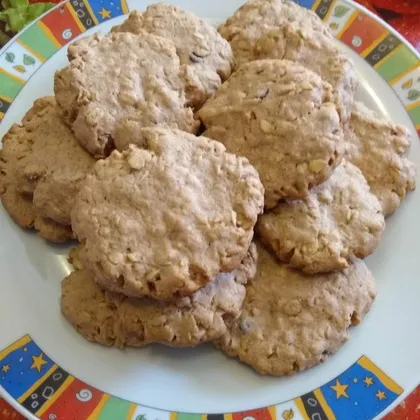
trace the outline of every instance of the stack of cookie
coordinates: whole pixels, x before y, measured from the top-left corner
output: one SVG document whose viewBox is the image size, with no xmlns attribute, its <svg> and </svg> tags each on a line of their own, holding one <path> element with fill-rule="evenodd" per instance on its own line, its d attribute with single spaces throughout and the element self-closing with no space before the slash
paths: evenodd
<svg viewBox="0 0 420 420">
<path fill-rule="evenodd" d="M 55 97 L 38 99 L 21 124 L 13 126 L 4 138 L 0 158 L 0 193 L 4 206 L 19 225 L 36 228 L 42 237 L 56 242 L 75 237 L 80 243 L 69 256 L 76 270 L 62 282 L 61 311 L 85 338 L 105 345 L 137 347 L 156 342 L 172 346 L 194 346 L 208 341 L 265 374 L 287 375 L 322 362 L 349 338 L 348 328 L 361 322 L 376 296 L 375 281 L 362 260 L 376 250 L 385 227 L 384 217 L 396 211 L 408 191 L 415 189 L 415 167 L 403 155 L 410 145 L 408 130 L 381 119 L 354 99 L 358 84 L 352 63 L 339 49 L 327 28 L 315 14 L 288 0 L 254 0 L 243 5 L 218 31 L 191 13 L 165 4 L 152 5 L 144 12 L 132 12 L 126 21 L 104 36 L 95 35 L 79 40 L 68 48 L 69 65 L 55 74 Z M 259 238 L 253 243 L 254 227 Z"/>
<path fill-rule="evenodd" d="M 143 148 L 132 146 L 122 153 L 115 151 L 106 159 L 99 161 L 95 166 L 92 174 L 88 175 L 76 198 L 71 217 L 73 230 L 82 245 L 72 254 L 73 264 L 80 268 L 63 281 L 62 312 L 84 336 L 99 343 L 118 346 L 141 346 L 154 342 L 164 343 L 173 346 L 191 346 L 216 339 L 226 332 L 227 324 L 239 316 L 245 294 L 245 284 L 255 275 L 256 263 L 255 245 L 251 245 L 255 223 L 263 207 L 263 188 L 257 172 L 246 159 L 226 152 L 223 144 L 177 130 L 153 128 L 138 129 L 143 140 Z"/>
<path fill-rule="evenodd" d="M 227 325 L 240 316 L 247 282 L 255 276 L 257 259 L 256 246 L 251 243 L 257 218 L 263 212 L 264 192 L 258 173 L 247 159 L 227 152 L 221 143 L 196 135 L 200 124 L 194 114 L 231 73 L 233 60 L 230 46 L 215 29 L 194 15 L 173 6 L 161 4 L 149 7 L 145 13 L 133 12 L 127 21 L 104 37 L 96 35 L 82 39 L 70 46 L 68 51 L 69 65 L 55 74 L 55 97 L 39 98 L 20 124 L 14 125 L 4 138 L 1 153 L 1 194 L 4 205 L 16 222 L 24 227 L 35 227 L 43 238 L 57 242 L 75 238 L 81 244 L 71 251 L 69 258 L 77 270 L 62 282 L 62 312 L 86 338 L 106 345 L 123 346 L 141 346 L 155 342 L 176 346 L 191 346 L 218 339 L 227 331 Z"/>
<path fill-rule="evenodd" d="M 198 133 L 199 125 L 193 114 L 231 74 L 233 59 L 229 43 L 211 26 L 191 13 L 165 4 L 151 5 L 144 13 L 133 12 L 123 24 L 113 28 L 111 33 L 102 37 L 98 34 L 84 38 L 70 46 L 68 50 L 69 66 L 56 73 L 54 88 L 57 101 L 64 113 L 66 120 L 80 142 L 90 153 L 99 158 L 107 157 L 114 148 L 121 151 L 128 143 L 115 141 L 120 121 L 129 119 L 140 123 L 142 127 L 155 126 L 175 128 L 194 134 Z"/>
<path fill-rule="evenodd" d="M 43 238 L 55 242 L 63 242 L 73 238 L 70 219 L 70 212 L 77 192 L 87 173 L 91 171 L 96 161 L 86 150 L 82 148 L 71 130 L 64 122 L 61 111 L 58 107 L 53 97 L 46 97 L 37 100 L 25 116 L 21 125 L 14 124 L 3 138 L 3 147 L 0 151 L 0 193 L 2 202 L 5 208 L 17 224 L 25 228 L 35 228 Z"/>
<path fill-rule="evenodd" d="M 409 191 L 415 189 L 415 166 L 403 155 L 410 143 L 408 130 L 380 118 L 354 100 L 358 84 L 352 62 L 339 49 L 324 23 L 313 13 L 287 0 L 253 0 L 242 6 L 218 31 L 230 42 L 236 62 L 235 72 L 197 113 L 205 127 L 204 135 L 221 141 L 228 150 L 247 157 L 259 172 L 265 189 L 265 212 L 259 219 L 256 230 L 260 239 L 258 273 L 248 288 L 241 316 L 217 344 L 224 351 L 262 372 L 277 375 L 291 374 L 319 363 L 336 350 L 347 340 L 349 326 L 359 324 L 370 308 L 376 294 L 374 279 L 362 260 L 377 248 L 385 227 L 384 217 L 394 212 Z"/>
<path fill-rule="evenodd" d="M 138 123 L 142 126 L 156 126 L 176 128 L 196 135 L 200 124 L 193 114 L 231 73 L 233 60 L 230 44 L 218 34 L 217 30 L 193 14 L 173 6 L 158 4 L 149 7 L 145 13 L 133 12 L 125 23 L 113 29 L 112 33 L 102 37 L 96 34 L 73 43 L 68 50 L 69 65 L 55 74 L 55 97 L 40 98 L 29 111 L 20 125 L 15 124 L 3 138 L 3 148 L 0 152 L 0 193 L 3 204 L 18 225 L 27 228 L 35 228 L 43 238 L 55 242 L 63 242 L 73 237 L 70 222 L 70 211 L 81 182 L 92 169 L 96 160 L 106 157 L 115 149 L 124 150 L 132 140 L 142 143 L 136 132 L 129 138 L 131 124 Z M 118 129 L 121 133 L 116 141 Z"/>
</svg>

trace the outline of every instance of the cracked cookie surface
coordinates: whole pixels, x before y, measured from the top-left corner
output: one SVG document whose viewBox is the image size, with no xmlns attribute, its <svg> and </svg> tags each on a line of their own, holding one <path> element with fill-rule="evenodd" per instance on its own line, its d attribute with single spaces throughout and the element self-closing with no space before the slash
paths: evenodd
<svg viewBox="0 0 420 420">
<path fill-rule="evenodd" d="M 158 3 L 149 6 L 144 13 L 134 10 L 123 24 L 113 28 L 113 32 L 130 32 L 136 34 L 145 31 L 152 34 L 161 36 L 172 41 L 175 45 L 183 70 L 187 85 L 187 95 L 189 104 L 197 109 L 202 105 L 231 74 L 233 63 L 233 57 L 231 48 L 228 42 L 219 34 L 215 28 L 191 12 L 183 10 L 173 5 Z"/>
<path fill-rule="evenodd" d="M 74 43 L 69 49 L 70 64 L 56 73 L 55 78 L 54 89 L 57 101 L 81 145 L 96 157 L 105 157 L 114 149 L 113 139 L 116 126 L 121 119 L 128 118 L 141 122 L 144 127 L 157 126 L 175 128 L 194 133 L 198 130 L 198 123 L 194 118 L 192 109 L 186 104 L 185 85 L 181 72 L 180 63 L 174 44 L 170 40 L 144 32 L 140 36 L 129 33 L 112 33 L 103 37 L 97 34 Z"/>
<path fill-rule="evenodd" d="M 129 346 L 139 347 L 154 342 L 180 347 L 193 346 L 216 339 L 226 332 L 227 326 L 239 316 L 245 295 L 245 284 L 255 276 L 257 260 L 256 246 L 252 243 L 249 251 L 239 267 L 232 272 L 219 274 L 207 285 L 189 297 L 178 298 L 169 303 L 155 301 L 149 298 L 130 298 L 101 289 L 86 270 L 77 270 L 62 281 L 61 309 L 65 316 L 85 338 L 104 345 L 120 347 Z"/>
<path fill-rule="evenodd" d="M 191 294 L 208 283 L 220 272 L 229 272 L 237 268 L 245 256 L 251 242 L 255 223 L 263 207 L 263 188 L 257 172 L 246 159 L 226 152 L 222 144 L 203 137 L 197 137 L 177 130 L 159 129 L 143 129 L 142 135 L 145 140 L 141 148 L 134 146 L 122 153 L 114 151 L 109 158 L 96 163 L 93 174 L 88 176 L 77 198 L 72 214 L 72 225 L 75 233 L 84 246 L 79 256 L 83 265 L 104 288 L 133 296 L 148 296 L 162 300 L 171 300 L 174 296 Z"/>
<path fill-rule="evenodd" d="M 392 214 L 401 204 L 407 193 L 414 190 L 416 186 L 416 166 L 404 156 L 411 143 L 409 131 L 404 127 L 393 123 L 377 115 L 361 103 L 356 103 L 352 115 L 349 126 L 345 132 L 346 140 L 346 158 L 360 169 L 368 182 L 372 192 L 380 201 L 385 216 Z"/>
<path fill-rule="evenodd" d="M 263 59 L 286 59 L 298 63 L 320 75 L 322 79 L 331 84 L 338 97 L 338 107 L 343 123 L 349 120 L 354 102 L 355 94 L 359 84 L 352 61 L 340 51 L 335 40 L 316 31 L 310 27 L 306 29 L 307 21 L 302 25 L 295 22 L 284 24 L 280 28 L 269 31 L 258 40 L 253 51 L 250 55 L 250 60 Z"/>
<path fill-rule="evenodd" d="M 308 195 L 311 187 L 326 181 L 340 161 L 344 152 L 344 136 L 339 114 L 336 96 L 330 84 L 322 81 L 318 75 L 295 63 L 285 60 L 258 60 L 245 64 L 226 81 L 212 98 L 208 100 L 198 114 L 206 129 L 204 135 L 222 142 L 230 152 L 246 156 L 259 172 L 265 189 L 265 208 L 273 208 L 282 198 L 297 199 Z"/>
<path fill-rule="evenodd" d="M 341 52 L 337 42 L 329 31 L 326 25 L 313 11 L 300 7 L 294 1 L 272 0 L 256 0 L 247 3 L 242 7 L 224 24 L 219 29 L 221 34 L 230 41 L 235 57 L 237 67 L 247 62 L 259 59 L 285 59 L 298 63 L 320 75 L 322 79 L 330 83 L 337 93 L 339 100 L 339 109 L 344 123 L 349 120 L 358 83 L 353 64 L 349 57 Z"/>
<path fill-rule="evenodd" d="M 385 223 L 380 203 L 375 196 L 371 193 L 368 185 L 360 170 L 349 162 L 344 160 L 328 181 L 312 190 L 311 194 L 303 200 L 289 201 L 282 202 L 271 212 L 266 213 L 259 218 L 257 229 L 263 241 L 274 250 L 280 260 L 287 263 L 308 273 L 329 272 L 346 268 L 353 258 L 364 258 L 371 254 L 378 246 L 385 227 Z"/>
<path fill-rule="evenodd" d="M 96 161 L 87 151 L 82 148 L 72 132 L 64 122 L 60 111 L 53 97 L 47 97 L 37 100 L 34 106 L 26 115 L 21 126 L 15 127 L 13 135 L 19 137 L 19 141 L 27 143 L 29 150 L 25 157 L 20 159 L 17 169 L 17 185 L 20 192 L 33 196 L 33 202 L 38 214 L 42 216 L 53 220 L 62 225 L 70 226 L 70 214 L 74 199 L 85 177 L 92 169 Z"/>
<path fill-rule="evenodd" d="M 231 325 L 228 332 L 215 344 L 227 354 L 251 366 L 260 373 L 274 375 L 290 375 L 323 362 L 331 354 L 335 353 L 349 338 L 349 327 L 359 324 L 369 310 L 376 295 L 376 290 L 374 278 L 364 263 L 359 260 L 354 261 L 348 268 L 341 272 L 312 276 L 307 276 L 280 263 L 266 250 L 261 246 L 257 246 L 259 259 L 255 280 L 246 286 L 246 295 L 240 318 Z"/>
<path fill-rule="evenodd" d="M 78 143 L 71 131 L 61 119 L 61 115 L 53 97 L 46 97 L 38 99 L 24 117 L 21 125 L 14 124 L 3 138 L 3 147 L 0 152 L 0 163 L 1 171 L 0 182 L 1 186 L 0 191 L 3 204 L 16 223 L 25 228 L 35 228 L 44 239 L 56 242 L 63 242 L 73 237 L 70 225 L 70 215 L 71 207 L 80 184 L 96 162 Z"/>
<path fill-rule="evenodd" d="M 234 55 L 237 68 L 246 62 L 248 62 L 258 40 L 265 34 L 270 31 L 289 23 L 302 26 L 300 28 L 331 38 L 333 38 L 328 28 L 313 11 L 302 7 L 290 0 L 252 0 L 247 2 L 236 11 L 226 22 L 219 26 L 219 32 L 231 45 Z"/>
</svg>

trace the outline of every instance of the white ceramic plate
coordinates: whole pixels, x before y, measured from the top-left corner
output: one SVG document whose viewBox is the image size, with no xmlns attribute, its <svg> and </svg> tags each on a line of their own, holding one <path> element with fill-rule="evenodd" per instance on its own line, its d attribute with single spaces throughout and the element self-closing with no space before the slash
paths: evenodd
<svg viewBox="0 0 420 420">
<path fill-rule="evenodd" d="M 31 232 L 22 231 L 13 223 L 4 210 L 0 207 L 0 297 L 0 393 L 26 417 L 43 419 L 162 420 L 178 417 L 182 420 L 199 420 L 206 416 L 211 420 L 251 418 L 261 420 L 314 418 L 319 419 L 369 419 L 385 413 L 420 382 L 420 348 L 420 285 L 418 245 L 420 234 L 420 194 L 411 193 L 401 208 L 387 220 L 387 229 L 380 247 L 367 262 L 377 279 L 379 292 L 375 305 L 363 324 L 352 331 L 352 339 L 334 356 L 321 366 L 288 378 L 263 377 L 246 366 L 221 354 L 210 345 L 191 349 L 176 350 L 157 345 L 138 350 L 120 350 L 104 348 L 87 342 L 62 318 L 59 308 L 60 281 L 71 271 L 66 259 L 67 248 L 49 245 Z M 303 6 L 312 8 L 323 18 L 354 60 L 362 83 L 358 96 L 371 107 L 395 121 L 408 126 L 413 135 L 413 144 L 408 156 L 420 166 L 420 145 L 416 130 L 420 130 L 420 58 L 391 28 L 348 0 L 299 0 Z M 53 72 L 66 64 L 66 44 L 83 32 L 106 31 L 123 20 L 123 14 L 135 8 L 144 9 L 150 1 L 98 0 L 73 0 L 57 7 L 21 33 L 1 51 L 0 62 L 0 136 L 14 123 L 19 122 L 36 98 L 53 93 Z M 177 4 L 216 24 L 231 15 L 242 2 L 238 0 L 214 0 L 210 1 L 178 0 Z"/>
</svg>

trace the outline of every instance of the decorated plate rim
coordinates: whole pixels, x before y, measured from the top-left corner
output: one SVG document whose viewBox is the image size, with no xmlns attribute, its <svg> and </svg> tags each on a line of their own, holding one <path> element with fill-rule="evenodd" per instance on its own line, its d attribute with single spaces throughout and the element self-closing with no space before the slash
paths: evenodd
<svg viewBox="0 0 420 420">
<path fill-rule="evenodd" d="M 69 392 L 73 393 L 86 411 L 86 419 L 117 420 L 121 419 L 146 420 L 141 410 L 153 414 L 157 419 L 182 420 L 269 420 L 298 418 L 309 419 L 318 414 L 320 419 L 348 418 L 352 413 L 346 411 L 345 417 L 340 417 L 340 411 L 331 403 L 330 395 L 344 393 L 342 380 L 354 371 L 360 369 L 384 390 L 377 389 L 375 404 L 382 401 L 382 392 L 392 396 L 384 404 L 374 407 L 364 403 L 366 411 L 358 413 L 368 419 L 383 415 L 391 409 L 402 396 L 407 396 L 410 389 L 403 389 L 364 354 L 347 369 L 335 378 L 311 392 L 291 400 L 270 406 L 238 413 L 209 414 L 172 412 L 156 408 L 148 407 L 112 396 L 82 382 L 54 363 L 28 334 L 0 351 L 0 395 L 13 407 L 27 418 L 55 420 L 57 416 L 50 410 L 70 410 L 71 405 L 62 396 Z M 324 21 L 328 21 L 335 36 L 364 59 L 391 88 L 402 103 L 416 130 L 420 136 L 420 55 L 411 44 L 382 19 L 352 0 L 294 0 L 303 6 L 314 10 Z M 125 0 L 114 0 L 120 10 L 95 9 L 93 0 L 65 0 L 41 16 L 10 40 L 0 51 L 0 125 L 5 114 L 24 86 L 49 58 L 77 36 L 103 22 L 130 12 Z M 8 387 L 1 385 L 1 376 L 8 365 L 5 360 L 29 349 L 32 357 L 50 363 L 50 368 L 32 384 L 28 384 L 28 388 L 20 397 L 12 396 L 13 384 Z M 357 19 L 366 27 L 375 27 L 375 35 L 368 46 L 359 45 L 359 41 L 351 31 Z M 34 28 L 44 33 L 52 44 L 38 52 L 36 44 L 31 49 L 31 41 L 25 38 L 25 33 L 34 32 Z M 48 18 L 62 12 L 72 25 L 73 32 L 56 32 L 59 28 L 49 26 Z M 22 63 L 15 64 L 16 54 L 8 55 L 15 45 L 24 51 Z M 33 396 L 40 393 L 53 392 L 44 399 L 42 405 L 36 405 Z M 339 25 L 330 17 L 334 13 L 339 14 L 349 14 Z M 92 19 L 83 19 L 77 15 L 81 4 Z M 398 67 L 386 62 L 398 59 Z M 107 0 L 102 6 L 110 5 L 112 0 Z M 2 64 L 7 56 L 7 66 Z M 418 88 L 411 89 L 418 82 Z M 72 389 L 77 382 L 78 389 Z M 59 379 L 53 384 L 54 377 Z M 111 12 L 117 13 L 110 17 Z"/>
</svg>

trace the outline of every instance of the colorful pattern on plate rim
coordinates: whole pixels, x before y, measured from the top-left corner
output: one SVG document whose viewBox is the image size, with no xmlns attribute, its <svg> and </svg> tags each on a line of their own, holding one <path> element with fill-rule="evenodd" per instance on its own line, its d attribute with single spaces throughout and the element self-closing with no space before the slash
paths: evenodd
<svg viewBox="0 0 420 420">
<path fill-rule="evenodd" d="M 372 419 L 382 412 L 402 394 L 403 389 L 388 376 L 367 357 L 363 356 L 336 378 L 316 389 L 296 399 L 268 407 L 242 412 L 219 414 L 199 414 L 170 412 L 136 404 L 105 393 L 84 383 L 59 366 L 34 342 L 30 336 L 26 335 L 0 352 L 0 385 L 12 397 L 31 413 L 43 420 L 58 420 L 63 418 L 77 420 L 115 420 L 119 419 L 134 420 L 290 420 L 301 420 L 312 419 L 316 420 L 353 419 Z"/>
<path fill-rule="evenodd" d="M 202 414 L 174 413 L 138 405 L 107 394 L 82 382 L 54 363 L 35 343 L 29 336 L 25 336 L 0 353 L 0 386 L 29 411 L 41 419 L 58 420 L 65 414 L 66 419 L 114 420 L 118 419 L 137 420 L 292 420 L 310 419 L 325 420 L 352 418 L 368 420 L 383 412 L 404 390 L 364 355 L 338 377 L 313 391 L 291 401 L 268 407 L 244 412 L 221 414 Z M 129 12 L 125 0 L 71 0 L 62 4 L 25 29 L 15 40 L 3 49 L 0 55 L 0 122 L 15 98 L 28 80 L 52 55 L 80 34 L 102 22 Z M 303 6 L 314 10 L 329 26 L 335 36 L 366 60 L 385 80 L 394 90 L 404 105 L 420 135 L 420 61 L 414 53 L 380 23 L 345 0 L 295 0 Z"/>
</svg>

